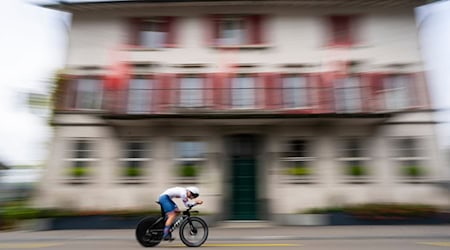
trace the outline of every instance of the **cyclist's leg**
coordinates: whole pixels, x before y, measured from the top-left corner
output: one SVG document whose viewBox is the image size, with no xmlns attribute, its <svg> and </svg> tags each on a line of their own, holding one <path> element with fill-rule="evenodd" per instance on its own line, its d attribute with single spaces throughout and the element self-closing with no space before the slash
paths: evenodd
<svg viewBox="0 0 450 250">
<path fill-rule="evenodd" d="M 164 232 L 163 236 L 164 240 L 173 240 L 173 239 L 170 234 L 170 228 L 176 217 L 177 206 L 176 205 L 170 198 L 169 196 L 165 195 L 161 196 L 159 201 L 160 201 L 161 206 L 165 213 L 167 217 L 165 223 Z"/>
</svg>

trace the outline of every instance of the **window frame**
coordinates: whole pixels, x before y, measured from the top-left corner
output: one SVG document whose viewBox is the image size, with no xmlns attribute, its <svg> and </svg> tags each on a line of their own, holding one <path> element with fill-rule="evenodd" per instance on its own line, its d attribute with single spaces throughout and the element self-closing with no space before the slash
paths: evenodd
<svg viewBox="0 0 450 250">
<path fill-rule="evenodd" d="M 354 184 L 363 184 L 370 183 L 370 180 L 373 179 L 373 170 L 370 165 L 371 165 L 370 147 L 368 146 L 369 140 L 364 138 L 363 136 L 344 136 L 338 139 L 338 159 L 340 172 L 344 179 L 344 182 Z M 349 172 L 353 172 L 354 162 L 358 162 L 360 167 L 362 167 L 361 171 L 366 171 L 366 174 L 362 173 L 361 175 L 353 175 Z M 358 145 L 358 152 L 356 155 L 348 154 L 349 151 L 350 153 L 353 149 L 353 147 L 347 147 L 352 141 L 356 141 Z"/>
<path fill-rule="evenodd" d="M 144 50 L 157 50 L 176 47 L 175 35 L 176 31 L 176 16 L 148 16 L 146 17 L 137 17 L 129 19 L 130 26 L 130 30 L 129 39 L 131 44 L 135 46 L 135 47 L 129 49 Z M 162 31 L 164 39 L 159 44 L 155 45 L 150 44 L 150 45 L 144 43 L 142 37 L 144 32 L 153 32 L 151 31 L 146 31 L 145 22 L 153 23 L 155 25 L 160 24 L 159 27 Z"/>
<path fill-rule="evenodd" d="M 128 114 L 146 114 L 151 113 L 154 109 L 153 105 L 154 101 L 156 88 L 155 89 L 156 84 L 156 80 L 154 78 L 142 75 L 135 75 L 130 78 L 128 86 L 127 101 L 127 105 L 126 109 Z M 132 88 L 133 80 L 141 80 L 146 82 L 147 88 Z M 137 104 L 138 108 L 134 107 L 132 111 L 131 109 L 132 104 L 139 99 L 141 101 L 145 100 L 146 103 L 134 103 L 135 105 Z M 131 94 L 135 92 L 138 94 L 139 98 L 137 98 Z"/>
<path fill-rule="evenodd" d="M 256 14 L 215 14 L 213 15 L 209 15 L 210 29 L 208 39 L 208 43 L 212 46 L 219 49 L 224 48 L 242 48 L 261 49 L 268 48 L 268 45 L 264 44 L 264 36 L 263 32 L 265 23 L 264 22 L 264 15 Z M 241 36 L 237 42 L 230 43 L 224 42 L 223 32 L 224 34 L 224 22 L 228 21 L 230 20 L 242 20 L 241 24 L 242 28 Z"/>
<path fill-rule="evenodd" d="M 317 156 L 315 156 L 314 147 L 314 142 L 313 138 L 307 137 L 291 137 L 289 138 L 284 138 L 281 145 L 282 151 L 280 152 L 280 156 L 279 160 L 281 165 L 280 173 L 282 183 L 291 184 L 311 184 L 316 182 L 317 174 L 315 173 Z M 286 149 L 290 148 L 290 143 L 295 141 L 301 141 L 306 142 L 305 156 L 297 155 L 291 155 L 292 152 Z M 308 170 L 297 170 L 297 163 L 301 163 L 300 166 L 304 166 L 305 162 L 307 167 L 301 167 Z M 291 174 L 291 171 L 293 168 L 295 169 Z M 294 164 L 294 167 L 291 166 Z"/>
<path fill-rule="evenodd" d="M 152 161 L 152 146 L 150 140 L 145 138 L 121 138 L 120 143 L 120 153 L 121 157 L 118 159 L 119 165 L 118 172 L 119 181 L 124 184 L 140 184 L 144 183 L 148 181 L 150 165 Z M 135 150 L 129 148 L 130 143 L 139 143 L 143 144 L 143 148 Z M 139 168 L 138 172 L 141 174 L 134 176 L 129 176 L 128 172 L 130 168 Z M 143 157 L 130 157 L 129 152 L 136 151 L 144 154 Z M 129 166 L 126 164 L 130 162 L 138 162 L 140 166 Z"/>
<path fill-rule="evenodd" d="M 98 76 L 79 76 L 76 80 L 75 96 L 75 100 L 74 107 L 76 110 L 95 111 L 100 111 L 104 109 L 104 105 L 103 101 L 105 92 L 103 87 L 103 83 L 102 79 Z M 86 104 L 81 104 L 81 98 L 86 98 L 84 93 L 80 89 L 82 85 L 83 84 L 81 84 L 83 80 L 90 81 L 94 81 L 97 86 L 97 88 L 92 92 L 90 93 L 93 93 L 93 97 L 91 97 L 91 100 L 87 100 L 91 103 L 86 107 L 84 105 Z M 89 105 L 93 105 L 91 108 Z M 86 84 L 88 83 L 83 83 Z"/>
<path fill-rule="evenodd" d="M 392 152 L 391 159 L 395 169 L 395 175 L 400 182 L 413 183 L 413 184 L 418 183 L 426 182 L 430 175 L 430 169 L 428 166 L 429 162 L 429 157 L 426 156 L 425 138 L 417 136 L 401 136 L 389 138 L 390 147 L 392 148 Z M 422 174 L 418 176 L 410 176 L 401 173 L 404 171 L 407 166 L 417 166 L 422 172 Z M 410 140 L 414 141 L 415 147 L 404 149 L 399 149 L 398 142 L 402 140 Z M 401 153 L 399 152 L 406 152 L 411 151 L 412 148 L 414 153 L 410 155 Z M 414 165 L 408 164 L 402 164 L 405 162 L 415 162 Z"/>
<path fill-rule="evenodd" d="M 281 92 L 282 100 L 282 108 L 285 109 L 310 109 L 312 105 L 311 104 L 311 100 L 312 98 L 309 83 L 309 79 L 308 75 L 304 74 L 285 74 L 281 76 L 281 88 L 282 94 Z M 295 104 L 292 106 L 287 105 L 286 100 L 286 91 L 289 93 L 296 92 L 300 92 L 297 96 L 303 96 L 304 98 L 302 102 L 304 102 L 297 105 Z M 285 80 L 287 79 L 291 79 L 293 78 L 299 78 L 304 79 L 304 86 L 287 88 L 285 85 L 286 84 Z"/>
<path fill-rule="evenodd" d="M 410 98 L 413 92 L 413 84 L 414 80 L 412 76 L 408 74 L 388 74 L 383 77 L 382 81 L 383 99 L 384 108 L 389 111 L 395 111 L 407 109 L 412 107 L 414 100 Z M 386 85 L 399 85 L 398 81 L 394 83 L 392 82 L 385 82 L 388 80 L 393 79 L 391 78 L 397 79 L 401 77 L 407 78 L 402 82 L 402 86 L 394 88 L 386 87 Z M 400 94 L 402 97 L 401 104 L 398 98 Z M 395 98 L 390 98 L 393 96 Z"/>
<path fill-rule="evenodd" d="M 240 74 L 230 78 L 230 105 L 231 109 L 238 110 L 252 110 L 257 108 L 258 80 L 257 76 L 250 74 Z M 239 87 L 235 87 L 236 82 L 235 81 L 236 79 L 240 79 L 242 78 L 247 79 L 251 79 L 252 87 L 247 87 L 242 85 L 242 81 L 238 83 Z M 246 101 L 248 96 L 253 96 L 249 100 L 253 102 L 251 103 Z M 251 94 L 246 94 L 245 90 L 251 91 Z M 241 101 L 244 100 L 244 103 L 235 103 Z"/>
<path fill-rule="evenodd" d="M 65 151 L 65 156 L 64 160 L 67 172 L 63 175 L 67 176 L 63 179 L 69 184 L 87 184 L 92 181 L 95 170 L 93 166 L 97 162 L 99 161 L 98 150 L 98 141 L 94 139 L 90 138 L 71 138 L 66 141 L 66 145 L 68 146 Z M 88 148 L 83 150 L 78 148 L 79 143 L 86 143 Z M 87 157 L 77 155 L 79 151 L 88 152 Z M 83 163 L 81 167 L 76 164 L 78 163 Z M 80 169 L 84 168 L 84 170 Z M 80 174 L 80 176 L 76 175 Z"/>
<path fill-rule="evenodd" d="M 334 92 L 335 100 L 335 108 L 336 112 L 341 113 L 359 113 L 363 111 L 363 105 L 362 101 L 363 95 L 363 88 L 362 84 L 363 78 L 359 75 L 354 74 L 346 77 L 342 77 L 334 80 L 333 83 Z M 351 95 L 356 93 L 358 95 L 355 97 L 351 97 Z M 352 80 L 357 79 L 353 82 L 348 82 L 349 79 Z M 347 97 L 350 96 L 350 98 Z"/>
<path fill-rule="evenodd" d="M 200 181 L 200 176 L 202 171 L 203 171 L 207 161 L 207 142 L 201 138 L 178 138 L 173 142 L 174 152 L 173 158 L 174 164 L 174 169 L 176 172 L 175 177 L 172 177 L 174 182 L 180 184 L 198 184 Z M 187 155 L 179 154 L 179 143 L 198 143 L 200 150 L 200 155 Z M 189 170 L 193 172 L 193 176 L 182 176 L 185 170 L 181 169 L 187 166 L 191 166 L 193 165 L 196 170 Z"/>
<path fill-rule="evenodd" d="M 177 102 L 177 106 L 180 108 L 199 108 L 206 107 L 206 103 L 205 96 L 206 90 L 205 86 L 206 82 L 206 78 L 200 74 L 187 74 L 181 75 L 178 79 L 179 85 L 179 89 L 178 87 L 179 94 Z M 198 86 L 194 88 L 184 88 L 183 84 L 185 79 L 196 79 L 199 81 L 195 84 L 198 84 Z M 194 93 L 194 97 L 198 98 L 193 100 L 199 100 L 192 103 L 192 93 Z"/>
<path fill-rule="evenodd" d="M 250 44 L 249 39 L 249 33 L 250 33 L 247 20 L 244 16 L 224 16 L 219 19 L 218 28 L 218 37 L 216 37 L 217 43 L 220 46 L 234 46 L 245 45 Z M 225 27 L 226 22 L 237 22 L 233 24 L 236 25 L 240 26 L 240 29 L 234 29 L 234 33 L 235 31 L 241 35 L 237 37 L 225 37 L 224 33 L 226 32 Z M 230 39 L 234 41 L 231 42 L 226 42 L 226 39 Z M 230 32 L 232 31 L 227 31 Z"/>
</svg>

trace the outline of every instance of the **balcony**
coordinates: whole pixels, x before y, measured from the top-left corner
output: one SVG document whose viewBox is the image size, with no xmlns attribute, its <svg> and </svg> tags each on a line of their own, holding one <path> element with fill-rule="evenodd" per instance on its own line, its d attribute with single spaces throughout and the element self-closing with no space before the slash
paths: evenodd
<svg viewBox="0 0 450 250">
<path fill-rule="evenodd" d="M 262 118 L 366 118 L 383 117 L 398 112 L 412 110 L 423 110 L 427 108 L 427 97 L 422 93 L 414 92 L 414 85 L 401 80 L 402 85 L 397 85 L 390 81 L 389 88 L 382 88 L 380 82 L 364 75 L 326 81 L 320 75 L 303 77 L 293 76 L 283 76 L 272 74 L 248 75 L 229 77 L 223 77 L 217 73 L 206 76 L 154 76 L 128 79 L 127 84 L 116 85 L 112 87 L 108 86 L 101 78 L 89 79 L 77 78 L 63 84 L 56 99 L 55 113 L 87 113 L 100 116 L 104 118 L 125 119 L 164 118 Z"/>
</svg>

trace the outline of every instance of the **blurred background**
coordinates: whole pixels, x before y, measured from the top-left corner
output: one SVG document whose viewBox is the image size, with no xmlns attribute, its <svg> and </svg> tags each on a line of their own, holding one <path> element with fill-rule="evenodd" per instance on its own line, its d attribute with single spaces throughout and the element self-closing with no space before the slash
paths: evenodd
<svg viewBox="0 0 450 250">
<path fill-rule="evenodd" d="M 172 186 L 198 185 L 206 204 L 199 211 L 215 220 L 261 220 L 285 224 L 292 222 L 289 216 L 310 213 L 350 212 L 364 219 L 373 219 L 380 215 L 411 221 L 426 215 L 447 213 L 449 208 L 450 124 L 450 84 L 446 69 L 450 64 L 450 4 L 446 1 L 399 0 L 380 3 L 366 0 L 344 1 L 177 1 L 71 1 L 5 0 L 0 11 L 1 38 L 0 131 L 0 226 L 11 228 L 16 220 L 67 215 L 144 214 L 157 212 L 159 208 L 153 202 L 160 193 Z"/>
</svg>

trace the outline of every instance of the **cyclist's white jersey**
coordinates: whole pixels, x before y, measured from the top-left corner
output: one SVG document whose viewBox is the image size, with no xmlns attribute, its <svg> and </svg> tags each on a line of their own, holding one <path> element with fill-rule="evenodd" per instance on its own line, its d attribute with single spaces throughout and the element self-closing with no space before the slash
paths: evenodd
<svg viewBox="0 0 450 250">
<path fill-rule="evenodd" d="M 180 198 L 183 202 L 184 206 L 187 208 L 190 206 L 195 205 L 195 202 L 189 202 L 189 200 L 187 196 L 187 189 L 182 187 L 172 187 L 174 188 L 170 188 L 163 192 L 160 196 L 167 195 L 172 199 L 175 198 Z"/>
</svg>

